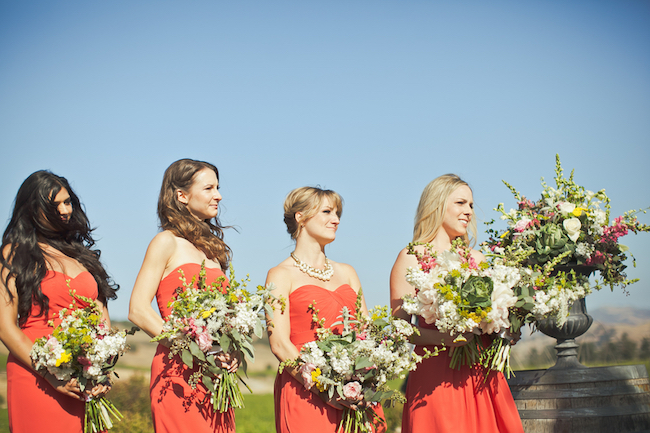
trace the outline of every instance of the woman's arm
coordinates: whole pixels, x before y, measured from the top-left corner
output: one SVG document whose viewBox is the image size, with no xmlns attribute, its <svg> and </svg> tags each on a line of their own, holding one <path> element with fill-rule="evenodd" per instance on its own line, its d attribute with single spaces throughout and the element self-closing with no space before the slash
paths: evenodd
<svg viewBox="0 0 650 433">
<path fill-rule="evenodd" d="M 129 312 L 128 319 L 152 337 L 159 335 L 162 331 L 164 321 L 151 305 L 169 260 L 172 256 L 176 248 L 176 242 L 172 234 L 168 232 L 161 232 L 153 238 L 148 248 L 130 298 Z"/>
<path fill-rule="evenodd" d="M 275 284 L 274 296 L 285 299 L 285 307 L 283 312 L 277 303 L 274 306 L 273 318 L 267 315 L 267 330 L 269 337 L 269 341 L 272 352 L 280 362 L 290 359 L 295 359 L 299 356 L 299 352 L 290 339 L 291 328 L 290 323 L 290 305 L 289 297 L 291 286 L 289 278 L 286 271 L 280 267 L 275 267 L 268 272 L 266 282 L 267 287 L 271 283 Z M 301 384 L 303 379 L 292 374 Z"/>
<path fill-rule="evenodd" d="M 408 250 L 405 248 L 399 253 L 390 275 L 390 285 L 391 307 L 394 316 L 409 321 L 411 316 L 402 309 L 402 299 L 406 294 L 415 295 L 415 289 L 406 280 L 406 272 L 409 267 L 417 268 L 418 262 L 414 255 L 407 254 Z M 454 343 L 455 336 L 444 334 L 434 329 L 424 328 L 418 328 L 421 335 L 412 337 L 412 342 L 417 345 L 440 345 L 444 343 L 447 347 L 452 347 L 464 345 L 472 339 L 473 334 L 464 335 L 467 341 Z"/>
<path fill-rule="evenodd" d="M 17 309 L 18 296 L 14 279 L 9 279 L 7 288 L 5 283 L 9 270 L 3 267 L 0 273 L 0 339 L 11 353 L 15 357 L 24 365 L 31 369 L 46 379 L 57 391 L 76 399 L 84 401 L 84 397 L 80 395 L 80 389 L 75 378 L 67 382 L 60 381 L 54 376 L 46 372 L 38 371 L 34 368 L 30 355 L 33 344 L 32 342 L 17 325 L 18 317 L 18 307 Z M 9 293 L 13 294 L 13 300 L 10 298 Z"/>
</svg>

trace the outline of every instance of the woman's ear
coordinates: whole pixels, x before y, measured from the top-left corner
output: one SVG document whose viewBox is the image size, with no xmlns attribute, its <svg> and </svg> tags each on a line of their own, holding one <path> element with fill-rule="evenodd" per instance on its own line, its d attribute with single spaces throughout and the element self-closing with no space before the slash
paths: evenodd
<svg viewBox="0 0 650 433">
<path fill-rule="evenodd" d="M 301 212 L 296 212 L 294 215 L 294 217 L 299 226 L 302 226 L 301 220 L 302 222 L 303 213 Z"/>
<path fill-rule="evenodd" d="M 177 196 L 177 200 L 181 203 L 186 205 L 188 203 L 188 199 L 186 193 L 179 189 L 177 189 L 176 192 Z"/>
</svg>

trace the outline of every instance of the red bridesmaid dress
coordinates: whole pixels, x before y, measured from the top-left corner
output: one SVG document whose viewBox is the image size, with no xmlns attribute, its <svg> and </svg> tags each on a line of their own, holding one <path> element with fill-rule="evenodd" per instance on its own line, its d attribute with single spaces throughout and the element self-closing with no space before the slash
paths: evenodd
<svg viewBox="0 0 650 433">
<path fill-rule="evenodd" d="M 37 432 L 60 433 L 82 433 L 85 413 L 85 403 L 58 392 L 43 378 L 10 354 L 7 363 L 8 410 L 10 431 L 14 433 L 32 433 Z M 51 334 L 54 328 L 48 325 L 48 320 L 53 320 L 55 326 L 61 323 L 58 314 L 61 309 L 68 308 L 73 299 L 68 292 L 73 288 L 78 295 L 93 299 L 97 299 L 98 293 L 96 281 L 90 273 L 85 271 L 72 278 L 62 273 L 48 270 L 41 284 L 41 292 L 49 298 L 49 307 L 48 316 L 35 317 L 30 315 L 21 329 L 33 343 L 37 339 Z M 88 306 L 78 299 L 77 304 L 81 308 Z M 32 313 L 39 313 L 39 307 L 32 306 Z"/>
<path fill-rule="evenodd" d="M 435 357 L 424 360 L 408 377 L 406 393 L 407 402 L 404 407 L 402 422 L 402 433 L 515 433 L 523 433 L 523 427 L 513 398 L 508 385 L 502 373 L 491 371 L 486 381 L 484 368 L 464 365 L 458 370 L 449 367 L 450 359 L 446 350 Z M 420 318 L 421 328 L 435 328 L 434 324 L 428 325 Z M 416 353 L 423 354 L 421 347 L 416 347 Z M 429 350 L 433 350 L 433 346 L 428 346 Z"/>
<path fill-rule="evenodd" d="M 204 433 L 222 433 L 235 432 L 235 421 L 234 412 L 232 408 L 224 414 L 214 410 L 212 404 L 207 397 L 208 390 L 200 383 L 195 390 L 187 382 L 194 370 L 190 369 L 182 362 L 178 356 L 169 359 L 169 349 L 159 344 L 152 362 L 150 390 L 152 413 L 154 428 L 157 433 L 177 433 L 181 432 Z M 181 265 L 160 281 L 156 296 L 158 306 L 163 318 L 170 314 L 169 301 L 174 297 L 176 289 L 181 286 L 179 270 L 182 270 L 187 281 L 191 281 L 192 277 L 200 272 L 201 265 L 189 263 Z M 206 268 L 206 281 L 212 282 L 225 275 L 220 269 Z"/>
<path fill-rule="evenodd" d="M 276 377 L 274 391 L 276 432 L 281 433 L 302 433 L 316 431 L 320 433 L 336 433 L 343 412 L 328 405 L 318 396 L 310 391 L 285 371 Z M 317 339 L 316 326 L 312 320 L 312 313 L 308 306 L 315 301 L 319 312 L 319 319 L 325 319 L 325 324 L 336 322 L 341 313 L 341 309 L 345 306 L 354 311 L 357 294 L 347 283 L 332 291 L 313 285 L 302 286 L 295 290 L 289 295 L 290 305 L 290 322 L 291 330 L 290 339 L 298 350 L 306 343 Z M 379 416 L 385 419 L 381 405 L 375 409 Z M 386 428 L 382 428 L 377 430 L 383 432 Z"/>
</svg>

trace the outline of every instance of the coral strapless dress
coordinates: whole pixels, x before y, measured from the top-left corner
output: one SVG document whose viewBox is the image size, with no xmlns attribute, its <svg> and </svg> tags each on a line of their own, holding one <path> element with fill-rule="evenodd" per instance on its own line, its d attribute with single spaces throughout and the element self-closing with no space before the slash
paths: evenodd
<svg viewBox="0 0 650 433">
<path fill-rule="evenodd" d="M 308 390 L 288 373 L 284 372 L 276 377 L 274 391 L 276 432 L 281 433 L 302 433 L 314 431 L 321 433 L 336 433 L 343 412 L 328 405 L 317 395 Z M 308 306 L 315 301 L 319 319 L 325 319 L 325 325 L 333 323 L 337 321 L 343 307 L 347 306 L 350 310 L 354 310 L 357 294 L 349 285 L 343 285 L 332 291 L 313 285 L 307 285 L 294 290 L 289 296 L 290 303 L 289 307 L 291 331 L 290 339 L 299 351 L 305 343 L 316 340 L 316 326 L 312 320 L 312 313 Z M 382 407 L 378 405 L 375 410 L 384 419 Z"/>
<path fill-rule="evenodd" d="M 12 433 L 32 433 L 37 432 L 60 433 L 82 433 L 85 410 L 85 403 L 72 398 L 57 391 L 43 378 L 10 354 L 7 363 L 7 381 L 9 426 Z M 48 271 L 41 283 L 41 290 L 49 299 L 49 307 L 48 316 L 35 317 L 31 315 L 21 329 L 32 342 L 40 338 L 51 334 L 54 328 L 48 325 L 48 320 L 53 320 L 55 326 L 61 323 L 58 314 L 61 309 L 68 308 L 72 300 L 68 290 L 75 289 L 77 294 L 95 300 L 98 294 L 96 282 L 90 272 L 83 272 L 73 278 L 57 271 Z M 33 305 L 32 314 L 39 314 L 39 308 Z M 81 308 L 88 306 L 78 299 L 77 304 Z"/>
<path fill-rule="evenodd" d="M 194 370 L 190 369 L 176 356 L 169 358 L 169 349 L 159 344 L 152 362 L 150 392 L 153 422 L 156 433 L 175 433 L 182 432 L 203 433 L 218 433 L 235 432 L 235 421 L 233 409 L 223 414 L 213 410 L 212 405 L 207 397 L 207 389 L 200 383 L 195 390 L 187 382 Z M 198 275 L 201 268 L 201 264 L 183 264 L 161 280 L 156 295 L 158 306 L 163 318 L 170 314 L 169 302 L 174 296 L 177 288 L 182 286 L 180 278 L 181 269 L 187 281 L 191 281 L 193 275 Z M 224 277 L 224 273 L 219 269 L 206 268 L 206 282 L 213 282 L 220 277 Z"/>
<path fill-rule="evenodd" d="M 435 357 L 424 360 L 408 377 L 406 393 L 407 402 L 404 407 L 402 426 L 402 433 L 444 433 L 448 432 L 459 433 L 523 433 L 522 424 L 510 390 L 503 374 L 491 371 L 486 381 L 484 368 L 463 365 L 459 370 L 450 368 L 448 352 L 444 351 Z M 428 325 L 420 318 L 421 328 L 435 328 L 434 324 Z M 423 354 L 422 347 L 416 346 L 416 353 Z M 433 350 L 433 346 L 428 346 L 429 350 Z"/>
</svg>

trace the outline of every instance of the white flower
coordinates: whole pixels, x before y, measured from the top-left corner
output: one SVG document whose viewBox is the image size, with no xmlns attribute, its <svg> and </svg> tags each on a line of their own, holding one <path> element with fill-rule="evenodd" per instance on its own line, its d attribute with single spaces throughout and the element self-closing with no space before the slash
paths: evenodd
<svg viewBox="0 0 650 433">
<path fill-rule="evenodd" d="M 565 216 L 572 213 L 575 209 L 576 208 L 575 204 L 567 202 L 560 202 L 558 207 L 560 212 L 563 216 Z"/>
<path fill-rule="evenodd" d="M 606 224 L 606 212 L 600 209 L 592 209 L 591 212 L 594 221 L 597 225 L 602 226 Z"/>
<path fill-rule="evenodd" d="M 462 263 L 460 255 L 456 253 L 446 250 L 440 254 L 437 261 L 438 265 L 442 271 L 460 270 Z"/>
<path fill-rule="evenodd" d="M 581 242 L 577 243 L 575 253 L 579 256 L 589 259 L 591 256 L 594 250 L 595 249 L 593 245 L 587 243 Z"/>
<path fill-rule="evenodd" d="M 569 218 L 563 221 L 563 225 L 567 233 L 569 238 L 574 242 L 576 242 L 580 235 L 581 222 L 578 218 L 572 217 L 574 218 Z"/>
</svg>

